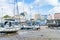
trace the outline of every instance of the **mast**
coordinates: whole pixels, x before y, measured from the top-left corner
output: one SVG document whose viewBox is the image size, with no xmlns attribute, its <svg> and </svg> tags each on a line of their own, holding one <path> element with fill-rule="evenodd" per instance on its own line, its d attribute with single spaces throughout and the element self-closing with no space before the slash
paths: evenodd
<svg viewBox="0 0 60 40">
<path fill-rule="evenodd" d="M 20 23 L 20 15 L 18 5 L 18 0 L 16 0 L 16 7 L 17 13 L 19 17 L 18 19 Z"/>
<path fill-rule="evenodd" d="M 1 8 L 2 12 L 2 18 L 3 16 L 3 7 Z"/>
<path fill-rule="evenodd" d="M 30 19 L 32 19 L 32 14 L 31 16 L 32 12 L 33 11 L 31 11 L 33 7 L 34 6 L 30 6 Z"/>
<path fill-rule="evenodd" d="M 14 11 L 13 9 L 14 12 L 13 13 L 15 17 L 15 0 L 14 1 Z"/>
<path fill-rule="evenodd" d="M 31 18 L 31 6 L 30 8 L 30 20 Z"/>
<path fill-rule="evenodd" d="M 24 8 L 24 4 L 25 0 L 23 0 L 23 10 L 24 16 L 25 14 L 24 20 L 26 20 L 26 12 Z"/>
<path fill-rule="evenodd" d="M 24 0 L 23 1 L 23 13 L 24 11 Z"/>
<path fill-rule="evenodd" d="M 16 9 L 19 16 L 20 14 L 19 13 L 18 2 L 17 0 L 16 1 Z"/>
<path fill-rule="evenodd" d="M 2 12 L 1 22 L 2 22 L 3 16 L 3 7 L 1 8 Z"/>
<path fill-rule="evenodd" d="M 14 2 L 14 13 L 15 15 L 15 10 L 17 10 L 18 16 L 19 14 L 18 3 L 18 1 L 16 0 Z M 15 8 L 16 6 L 16 9 Z"/>
</svg>

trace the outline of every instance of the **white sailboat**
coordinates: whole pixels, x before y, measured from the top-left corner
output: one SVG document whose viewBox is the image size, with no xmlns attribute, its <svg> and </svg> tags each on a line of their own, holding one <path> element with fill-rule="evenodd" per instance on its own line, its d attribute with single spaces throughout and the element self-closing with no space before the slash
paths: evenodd
<svg viewBox="0 0 60 40">
<path fill-rule="evenodd" d="M 5 21 L 0 23 L 0 32 L 4 32 L 4 33 L 12 33 L 12 32 L 17 32 L 18 30 L 20 30 L 20 25 L 19 22 L 16 22 L 16 19 L 15 18 L 13 19 L 13 18 L 2 19 Z M 17 7 L 18 7 L 18 4 L 17 4 Z M 14 12 L 14 13 L 16 13 Z M 14 6 L 15 6 L 15 5 Z M 18 9 L 18 8 L 17 8 Z M 2 11 L 3 11 L 3 10 Z M 18 11 L 18 10 L 17 10 Z"/>
<path fill-rule="evenodd" d="M 22 29 L 33 29 L 33 30 L 36 30 L 37 29 L 37 30 L 40 29 L 40 26 L 39 25 L 34 25 L 32 24 L 33 23 L 31 19 L 32 19 L 32 15 L 30 14 L 30 19 L 29 20 L 25 22 L 25 24 L 22 24 L 21 31 Z M 32 10 L 33 6 L 30 6 L 30 13 L 33 13 L 31 11 Z M 23 6 L 23 13 L 25 11 Z M 23 4 L 24 4 L 24 0 L 23 0 Z M 25 16 L 26 16 L 26 15 Z M 26 17 L 25 17 L 26 18 Z M 26 19 L 25 20 L 26 20 Z M 35 24 L 35 23 L 34 23 Z"/>
</svg>

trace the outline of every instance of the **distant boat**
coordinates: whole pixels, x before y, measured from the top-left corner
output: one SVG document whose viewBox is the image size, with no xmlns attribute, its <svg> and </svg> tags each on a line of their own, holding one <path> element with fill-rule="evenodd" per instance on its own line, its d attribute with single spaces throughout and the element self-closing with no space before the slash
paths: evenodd
<svg viewBox="0 0 60 40">
<path fill-rule="evenodd" d="M 36 30 L 40 29 L 40 26 L 35 24 L 35 22 L 33 25 L 33 23 L 29 21 L 29 22 L 26 23 L 26 25 L 22 25 L 21 29 L 29 29 L 27 30 L 31 29 Z"/>
</svg>

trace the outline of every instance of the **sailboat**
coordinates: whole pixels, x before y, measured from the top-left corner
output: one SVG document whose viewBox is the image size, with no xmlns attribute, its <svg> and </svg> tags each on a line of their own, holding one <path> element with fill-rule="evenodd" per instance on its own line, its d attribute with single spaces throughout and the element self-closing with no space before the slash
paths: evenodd
<svg viewBox="0 0 60 40">
<path fill-rule="evenodd" d="M 3 19 L 4 21 L 5 22 L 1 22 L 0 25 L 0 32 L 5 33 L 9 33 L 16 32 L 20 30 L 20 26 L 19 22 L 17 22 L 15 18 L 7 18 Z M 18 8 L 18 3 L 17 6 Z M 14 6 L 15 6 L 15 5 L 14 4 Z M 3 10 L 2 9 L 2 11 L 3 11 Z M 15 12 L 14 11 L 14 13 L 15 13 Z"/>
<path fill-rule="evenodd" d="M 25 19 L 26 21 L 25 24 L 22 24 L 21 30 L 24 30 L 24 29 L 33 29 L 33 30 L 37 30 L 40 29 L 40 25 L 36 25 L 38 23 L 34 22 L 31 20 L 32 18 L 31 17 L 33 16 L 30 14 L 30 19 L 28 20 L 28 19 L 27 20 Z M 30 8 L 30 13 L 33 13 L 31 11 L 33 7 L 33 6 L 28 7 Z M 23 6 L 23 13 L 25 11 Z M 23 4 L 24 4 L 24 0 L 23 0 Z M 26 17 L 25 18 L 27 17 L 25 14 Z M 34 19 L 33 20 L 34 20 Z"/>
</svg>

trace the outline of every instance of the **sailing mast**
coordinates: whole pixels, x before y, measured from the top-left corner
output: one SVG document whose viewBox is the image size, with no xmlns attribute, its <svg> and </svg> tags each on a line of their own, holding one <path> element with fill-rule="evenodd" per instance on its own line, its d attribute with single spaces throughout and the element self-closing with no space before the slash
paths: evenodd
<svg viewBox="0 0 60 40">
<path fill-rule="evenodd" d="M 17 9 L 18 16 L 19 14 L 18 3 L 18 1 L 16 0 L 14 2 L 14 14 Z M 15 10 L 15 8 L 16 8 L 16 9 Z"/>
<path fill-rule="evenodd" d="M 15 17 L 15 0 L 14 1 L 14 11 L 13 9 L 14 13 L 13 11 Z"/>
<path fill-rule="evenodd" d="M 3 16 L 3 7 L 1 8 L 2 12 L 1 22 L 2 22 Z"/>
<path fill-rule="evenodd" d="M 23 13 L 25 11 L 24 8 L 24 0 L 23 1 Z"/>
<path fill-rule="evenodd" d="M 24 4 L 25 0 L 21 1 L 23 2 L 23 12 L 25 16 L 24 15 L 24 20 L 26 20 L 26 12 L 24 8 Z"/>
<path fill-rule="evenodd" d="M 30 6 L 30 15 L 30 19 L 32 19 L 32 15 L 31 14 L 32 14 L 32 10 L 33 6 Z"/>
<path fill-rule="evenodd" d="M 16 1 L 16 9 L 19 16 L 20 14 L 19 13 L 18 2 L 17 0 Z"/>
<path fill-rule="evenodd" d="M 16 7 L 17 13 L 19 17 L 18 19 L 20 24 L 20 15 L 18 5 L 18 0 L 16 0 Z"/>
</svg>

